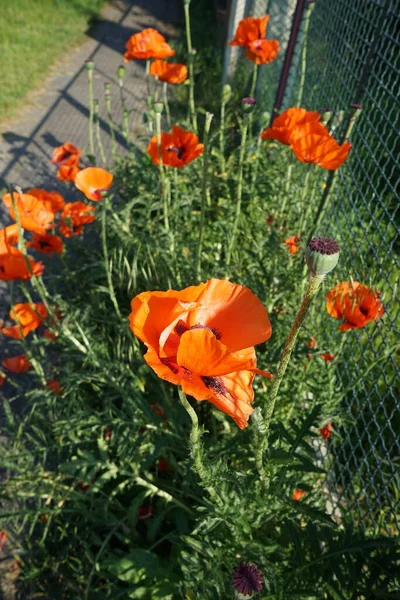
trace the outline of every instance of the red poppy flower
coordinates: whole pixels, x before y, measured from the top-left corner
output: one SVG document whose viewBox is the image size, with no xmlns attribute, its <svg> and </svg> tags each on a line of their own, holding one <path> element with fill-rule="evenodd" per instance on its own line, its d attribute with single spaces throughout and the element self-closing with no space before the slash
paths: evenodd
<svg viewBox="0 0 400 600">
<path fill-rule="evenodd" d="M 379 319 L 384 313 L 384 307 L 379 298 L 379 293 L 372 290 L 367 286 L 362 284 L 357 281 L 352 282 L 342 282 L 338 284 L 327 293 L 327 311 L 333 317 L 344 321 L 339 328 L 340 331 L 345 331 L 351 329 L 361 328 L 371 321 Z"/>
<path fill-rule="evenodd" d="M 42 336 L 43 338 L 51 340 L 55 340 L 57 336 L 57 335 L 58 334 L 54 333 L 48 329 L 45 329 Z"/>
<path fill-rule="evenodd" d="M 321 116 L 318 112 L 308 111 L 302 108 L 295 108 L 297 107 L 284 110 L 280 115 L 275 118 L 271 127 L 267 128 L 261 133 L 261 137 L 263 140 L 270 139 L 276 140 L 286 145 L 290 145 L 293 132 L 299 126 L 309 123 L 314 123 L 318 122 Z M 327 135 L 329 135 L 328 129 L 326 131 Z"/>
<path fill-rule="evenodd" d="M 108 191 L 113 180 L 113 175 L 107 171 L 103 169 L 95 167 L 90 167 L 80 171 L 75 178 L 75 186 L 84 193 L 87 199 L 95 201 L 101 200 L 104 193 Z"/>
<path fill-rule="evenodd" d="M 345 142 L 340 146 L 333 137 L 324 133 L 326 128 L 319 123 L 310 123 L 306 125 L 295 130 L 291 143 L 291 147 L 296 155 L 296 158 L 302 162 L 316 164 L 321 167 L 330 170 L 335 170 L 340 167 L 347 158 L 351 148 L 351 142 Z"/>
<path fill-rule="evenodd" d="M 53 226 L 54 217 L 54 213 L 46 207 L 44 203 L 35 197 L 27 194 L 22 194 L 14 193 L 14 199 L 18 212 L 21 225 L 23 228 L 28 230 L 43 234 L 45 231 Z M 11 194 L 7 194 L 3 197 L 3 201 L 9 210 L 10 215 L 12 219 L 16 220 Z"/>
<path fill-rule="evenodd" d="M 246 53 L 246 57 L 252 61 L 257 64 L 268 64 L 274 61 L 279 53 L 280 47 L 278 40 L 269 40 L 259 39 L 250 43 L 247 49 Z"/>
<path fill-rule="evenodd" d="M 56 254 L 61 254 L 64 248 L 64 244 L 62 240 L 59 236 L 48 234 L 40 234 L 34 233 L 33 236 L 32 241 L 26 243 L 26 246 L 31 247 L 42 253 L 49 254 L 58 253 Z"/>
<path fill-rule="evenodd" d="M 317 431 L 322 435 L 322 437 L 325 439 L 329 439 L 331 435 L 331 433 L 332 423 L 329 423 Z"/>
<path fill-rule="evenodd" d="M 312 349 L 317 347 L 317 341 L 315 337 L 313 336 L 311 336 L 307 345 L 308 345 L 308 348 Z"/>
<path fill-rule="evenodd" d="M 169 467 L 168 461 L 164 458 L 160 458 L 157 465 L 157 471 L 160 473 L 168 471 Z"/>
<path fill-rule="evenodd" d="M 49 192 L 43 189 L 34 188 L 27 190 L 26 194 L 33 196 L 40 200 L 49 211 L 56 213 L 64 208 L 65 202 L 64 198 L 58 192 L 54 191 Z"/>
<path fill-rule="evenodd" d="M 172 133 L 161 133 L 160 150 L 163 165 L 173 167 L 183 167 L 204 153 L 204 145 L 199 142 L 197 135 L 189 131 L 182 129 L 177 125 L 173 125 Z M 148 146 L 147 151 L 155 164 L 159 164 L 157 136 L 153 136 Z"/>
<path fill-rule="evenodd" d="M 297 236 L 293 236 L 288 238 L 287 238 L 284 243 L 288 246 L 288 249 L 291 254 L 293 254 L 297 253 L 299 249 L 298 244 L 300 242 L 300 238 Z"/>
<path fill-rule="evenodd" d="M 159 32 L 152 28 L 147 28 L 138 33 L 131 36 L 125 46 L 127 51 L 124 55 L 125 62 L 134 59 L 142 59 L 146 60 L 151 59 L 163 59 L 175 55 L 175 51 L 168 44 L 163 36 Z"/>
<path fill-rule="evenodd" d="M 69 237 L 82 234 L 83 229 L 83 225 L 93 222 L 95 219 L 94 211 L 96 209 L 92 206 L 87 205 L 82 202 L 76 202 L 72 203 L 67 203 L 64 208 L 61 214 L 60 229 L 61 234 L 67 237 Z"/>
<path fill-rule="evenodd" d="M 30 370 L 32 366 L 28 359 L 27 354 L 23 354 L 4 359 L 2 362 L 3 367 L 10 371 L 15 373 L 19 373 L 26 372 Z"/>
<path fill-rule="evenodd" d="M 138 509 L 137 516 L 138 520 L 145 520 L 149 518 L 153 515 L 153 507 L 150 505 L 141 505 Z"/>
<path fill-rule="evenodd" d="M 28 268 L 26 259 L 22 253 L 17 249 L 13 247 L 10 247 L 7 252 L 0 253 L 0 280 L 7 281 L 31 279 L 32 273 L 37 276 L 41 275 L 44 269 L 44 265 L 42 263 L 34 261 L 33 259 L 28 257 L 28 261 L 31 269 Z"/>
<path fill-rule="evenodd" d="M 165 292 L 145 292 L 135 297 L 131 304 L 130 326 L 134 334 L 146 344 L 148 350 L 144 358 L 159 377 L 182 387 L 183 391 L 200 401 L 207 400 L 232 417 L 240 428 L 246 427 L 249 415 L 253 412 L 251 405 L 254 398 L 252 384 L 255 372 L 271 378 L 269 373 L 257 369 L 254 345 L 265 341 L 271 336 L 271 327 L 266 309 L 260 301 L 248 288 L 223 280 L 212 279 L 207 282 L 178 291 L 172 290 Z"/>
<path fill-rule="evenodd" d="M 53 379 L 46 381 L 46 386 L 47 384 L 48 389 L 56 395 L 61 397 L 63 395 L 63 391 L 61 387 L 60 381 Z"/>
<path fill-rule="evenodd" d="M 0 376 L 0 386 L 2 386 L 6 380 L 6 377 L 5 377 L 1 375 Z M 0 545 L 0 550 L 1 548 L 1 544 Z M 1 542 L 1 538 L 0 541 Z"/>
<path fill-rule="evenodd" d="M 59 164 L 63 165 L 70 164 L 77 164 L 78 161 L 81 155 L 81 151 L 75 146 L 69 142 L 65 142 L 62 146 L 57 147 L 53 150 L 51 162 L 55 164 Z"/>
<path fill-rule="evenodd" d="M 150 68 L 150 73 L 153 77 L 157 77 L 160 81 L 165 82 L 171 84 L 181 84 L 186 80 L 188 75 L 188 71 L 187 67 L 183 64 L 173 63 L 169 63 L 163 60 L 156 60 L 151 63 Z"/>
<path fill-rule="evenodd" d="M 9 313 L 10 319 L 18 322 L 20 326 L 16 325 L 8 328 L 3 328 L 0 330 L 4 335 L 12 337 L 16 339 L 21 339 L 40 326 L 47 317 L 47 309 L 43 303 L 30 305 L 29 303 L 20 303 L 13 306 Z"/>
<path fill-rule="evenodd" d="M 297 501 L 299 501 L 307 492 L 303 490 L 299 489 L 295 489 L 293 492 L 292 496 L 292 500 Z"/>
<path fill-rule="evenodd" d="M 7 534 L 2 530 L 0 530 L 0 551 L 1 551 L 3 546 L 5 543 L 7 539 Z"/>
<path fill-rule="evenodd" d="M 325 354 L 321 354 L 321 358 L 328 364 L 334 360 L 335 356 L 333 354 L 329 353 L 323 353 Z"/>
<path fill-rule="evenodd" d="M 238 46 L 247 47 L 252 42 L 265 38 L 268 23 L 270 16 L 266 15 L 263 17 L 248 17 L 241 20 L 237 28 L 234 39 L 227 44 L 230 46 Z"/>
<path fill-rule="evenodd" d="M 76 176 L 80 172 L 80 168 L 78 164 L 72 164 L 68 165 L 61 165 L 57 172 L 57 178 L 61 181 L 75 181 Z"/>
</svg>

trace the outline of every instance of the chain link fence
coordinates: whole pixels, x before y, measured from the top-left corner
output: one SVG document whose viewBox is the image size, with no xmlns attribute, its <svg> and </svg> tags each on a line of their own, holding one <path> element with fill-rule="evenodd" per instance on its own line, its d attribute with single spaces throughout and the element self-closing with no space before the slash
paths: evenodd
<svg viewBox="0 0 400 600">
<path fill-rule="evenodd" d="M 400 79 L 400 5 L 394 0 L 317 0 L 312 6 L 305 0 L 255 0 L 247 13 L 259 16 L 268 11 L 271 17 L 267 38 L 281 41 L 281 53 L 273 68 L 262 69 L 258 89 L 258 99 L 264 110 L 274 113 L 299 104 L 309 110 L 331 109 L 335 115 L 332 122 L 336 138 L 340 139 L 345 127 L 350 104 L 362 105 L 362 110 L 352 134 L 351 158 L 339 169 L 317 233 L 337 238 L 343 250 L 339 268 L 335 273 L 338 281 L 355 280 L 381 291 L 385 309 L 384 317 L 372 325 L 343 334 L 337 331 L 337 322 L 332 319 L 327 322 L 323 343 L 326 348 L 342 345 L 341 359 L 337 370 L 338 390 L 344 390 L 340 425 L 335 424 L 338 434 L 329 443 L 330 468 L 327 482 L 333 507 L 343 505 L 348 508 L 357 526 L 369 531 L 391 534 L 400 532 L 399 507 L 400 419 L 398 350 L 400 310 L 396 297 L 398 292 L 400 233 L 399 210 L 400 171 L 399 167 Z M 310 201 L 316 207 L 321 204 L 326 173 L 320 168 Z M 229 40 L 234 32 L 228 31 Z"/>
</svg>

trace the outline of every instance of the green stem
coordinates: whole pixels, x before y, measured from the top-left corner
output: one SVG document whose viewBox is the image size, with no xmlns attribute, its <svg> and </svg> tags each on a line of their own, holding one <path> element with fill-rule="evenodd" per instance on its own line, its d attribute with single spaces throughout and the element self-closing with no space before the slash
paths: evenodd
<svg viewBox="0 0 400 600">
<path fill-rule="evenodd" d="M 280 214 L 283 220 L 284 216 L 286 207 L 289 196 L 290 190 L 290 186 L 293 168 L 294 160 L 292 152 L 288 156 L 288 165 L 285 183 L 284 196 L 280 209 Z"/>
<path fill-rule="evenodd" d="M 207 195 L 208 171 L 208 165 L 209 147 L 208 140 L 211 123 L 213 116 L 211 113 L 207 113 L 205 123 L 203 141 L 204 145 L 203 164 L 202 192 L 201 209 L 201 213 L 197 254 L 196 269 L 197 280 L 201 280 L 201 260 L 203 239 L 205 218 L 205 212 Z"/>
<path fill-rule="evenodd" d="M 101 158 L 103 162 L 103 164 L 106 164 L 106 158 L 103 146 L 101 139 L 100 127 L 99 112 L 99 104 L 98 100 L 94 100 L 94 116 L 96 131 L 96 138 L 98 146 L 99 146 Z"/>
<path fill-rule="evenodd" d="M 166 117 L 167 123 L 169 130 L 171 127 L 171 118 L 169 106 L 168 97 L 168 83 L 164 81 L 163 86 L 163 97 L 164 105 L 166 112 Z"/>
<path fill-rule="evenodd" d="M 88 91 L 89 113 L 89 141 L 90 155 L 91 161 L 95 161 L 94 140 L 93 130 L 94 112 L 93 86 L 93 70 L 91 69 L 87 71 L 88 75 Z"/>
<path fill-rule="evenodd" d="M 258 64 L 254 63 L 252 78 L 252 80 L 249 97 L 254 98 L 255 98 L 255 94 L 257 82 L 258 70 Z"/>
<path fill-rule="evenodd" d="M 125 101 L 124 88 L 124 84 L 122 79 L 120 79 L 119 82 L 120 97 L 122 109 L 123 119 L 123 134 L 127 143 L 129 143 L 129 112 L 126 107 Z"/>
<path fill-rule="evenodd" d="M 250 197 L 251 201 L 253 200 L 254 196 L 255 188 L 257 177 L 258 172 L 259 160 L 261 149 L 262 142 L 261 135 L 263 128 L 262 128 L 258 137 L 257 142 L 255 159 L 253 164 L 252 165 L 252 173 L 250 193 Z"/>
<path fill-rule="evenodd" d="M 222 102 L 221 105 L 220 121 L 219 134 L 219 146 L 220 150 L 221 170 L 223 174 L 225 171 L 225 130 L 225 106 L 226 106 L 224 102 Z"/>
<path fill-rule="evenodd" d="M 189 76 L 189 109 L 190 119 L 192 123 L 193 127 L 195 133 L 197 133 L 197 120 L 195 108 L 194 89 L 194 54 L 193 50 L 191 37 L 190 14 L 190 2 L 185 1 L 184 5 L 185 17 L 186 35 L 188 54 Z"/>
<path fill-rule="evenodd" d="M 164 219 L 164 224 L 166 232 L 169 232 L 169 214 L 167 190 L 167 185 L 164 170 L 162 158 L 161 141 L 161 114 L 157 112 L 155 115 L 156 125 L 157 149 L 159 170 L 160 174 L 163 201 Z"/>
<path fill-rule="evenodd" d="M 245 113 L 242 132 L 240 151 L 238 173 L 237 193 L 236 208 L 236 214 L 230 237 L 226 260 L 226 276 L 228 279 L 232 253 L 236 237 L 241 211 L 241 207 L 243 184 L 243 169 L 247 135 L 248 123 L 248 115 Z"/>
<path fill-rule="evenodd" d="M 311 16 L 315 3 L 308 3 L 305 10 L 306 10 L 304 22 L 304 35 L 302 52 L 301 65 L 301 76 L 300 80 L 299 89 L 298 101 L 297 105 L 300 106 L 302 102 L 305 83 L 306 70 L 307 66 L 307 48 L 308 34 Z"/>
<path fill-rule="evenodd" d="M 107 212 L 108 198 L 104 197 L 102 202 L 103 206 L 102 213 L 102 224 L 101 233 L 103 253 L 104 265 L 106 272 L 107 279 L 110 298 L 115 309 L 117 316 L 122 320 L 123 318 L 121 314 L 113 285 L 112 278 L 112 273 L 110 267 L 108 252 L 107 239 Z"/>
<path fill-rule="evenodd" d="M 281 383 L 283 379 L 295 345 L 298 334 L 308 312 L 312 302 L 317 293 L 324 277 L 316 277 L 310 276 L 309 284 L 300 308 L 287 338 L 283 351 L 276 375 L 275 375 L 267 402 L 264 420 L 266 430 L 266 434 L 263 443 L 263 453 L 268 447 L 268 439 L 271 419 L 274 409 L 275 403 Z"/>
<path fill-rule="evenodd" d="M 115 159 L 116 153 L 116 141 L 114 125 L 112 118 L 111 99 L 111 95 L 109 87 L 106 87 L 105 92 L 105 102 L 106 108 L 107 118 L 111 139 L 111 151 L 113 159 Z M 109 84 L 106 85 L 109 86 Z"/>
</svg>

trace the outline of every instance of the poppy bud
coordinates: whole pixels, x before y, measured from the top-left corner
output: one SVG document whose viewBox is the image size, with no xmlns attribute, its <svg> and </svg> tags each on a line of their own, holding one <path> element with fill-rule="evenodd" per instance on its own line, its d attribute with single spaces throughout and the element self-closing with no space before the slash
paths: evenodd
<svg viewBox="0 0 400 600">
<path fill-rule="evenodd" d="M 117 73 L 118 79 L 122 81 L 124 79 L 126 68 L 125 70 L 125 66 L 121 65 L 118 68 Z"/>
<path fill-rule="evenodd" d="M 194 57 L 197 53 L 197 52 L 196 48 L 192 48 L 191 53 Z"/>
<path fill-rule="evenodd" d="M 85 66 L 88 71 L 90 71 L 94 70 L 94 62 L 90 59 L 89 59 L 85 61 Z"/>
<path fill-rule="evenodd" d="M 164 107 L 163 102 L 157 101 L 153 103 L 153 108 L 156 114 L 162 114 Z"/>
<path fill-rule="evenodd" d="M 305 259 L 309 269 L 313 276 L 323 278 L 328 273 L 334 269 L 338 262 L 339 256 L 339 245 L 335 240 L 328 238 L 316 237 L 311 240 L 307 246 L 305 253 Z"/>
<path fill-rule="evenodd" d="M 104 84 L 105 92 L 106 97 L 109 97 L 111 94 L 111 85 L 110 83 L 106 83 Z"/>
<path fill-rule="evenodd" d="M 333 110 L 329 108 L 326 108 L 322 110 L 321 115 L 321 120 L 324 125 L 326 125 L 330 120 L 333 114 Z"/>
<path fill-rule="evenodd" d="M 245 98 L 244 97 L 241 101 L 243 110 L 245 114 L 250 114 L 254 111 L 256 103 L 256 99 L 249 97 Z"/>
<path fill-rule="evenodd" d="M 222 104 L 224 104 L 224 105 L 228 103 L 231 97 L 231 87 L 229 84 L 225 84 L 223 87 L 222 94 Z"/>
</svg>

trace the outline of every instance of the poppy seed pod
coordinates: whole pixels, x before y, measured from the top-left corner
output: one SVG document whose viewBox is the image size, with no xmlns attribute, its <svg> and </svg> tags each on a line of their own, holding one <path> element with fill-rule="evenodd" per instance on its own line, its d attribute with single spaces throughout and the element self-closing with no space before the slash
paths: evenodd
<svg viewBox="0 0 400 600">
<path fill-rule="evenodd" d="M 164 106 L 163 102 L 157 101 L 153 103 L 153 108 L 156 114 L 162 114 L 164 107 Z"/>
<path fill-rule="evenodd" d="M 94 62 L 90 59 L 89 59 L 85 61 L 85 66 L 88 71 L 90 71 L 94 70 Z"/>
<path fill-rule="evenodd" d="M 229 101 L 231 97 L 231 87 L 229 84 L 225 84 L 223 87 L 222 94 L 222 104 L 227 104 Z"/>
<path fill-rule="evenodd" d="M 311 240 L 307 246 L 305 253 L 305 260 L 312 275 L 318 277 L 323 278 L 328 273 L 334 269 L 338 262 L 339 256 L 339 245 L 335 240 L 328 238 L 316 237 Z"/>
<path fill-rule="evenodd" d="M 125 66 L 121 65 L 118 67 L 117 74 L 119 80 L 123 80 L 125 75 L 125 70 L 126 72 Z"/>
</svg>

